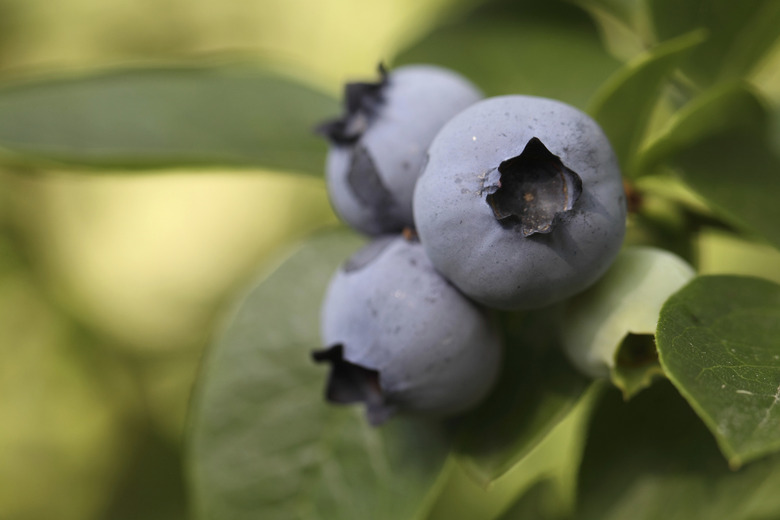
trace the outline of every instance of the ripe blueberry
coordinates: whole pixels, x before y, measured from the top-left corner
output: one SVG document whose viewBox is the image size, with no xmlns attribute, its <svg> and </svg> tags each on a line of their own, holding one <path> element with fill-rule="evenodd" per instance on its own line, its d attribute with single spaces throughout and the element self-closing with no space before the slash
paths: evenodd
<svg viewBox="0 0 780 520">
<path fill-rule="evenodd" d="M 449 70 L 427 65 L 413 65 L 398 68 L 388 74 L 380 65 L 380 80 L 375 83 L 349 83 L 345 89 L 346 115 L 325 123 L 318 128 L 331 142 L 326 168 L 326 181 L 332 206 L 341 219 L 358 230 L 371 235 L 394 232 L 413 226 L 412 209 L 412 194 L 429 144 L 442 125 L 458 112 L 480 99 L 482 95 L 468 80 Z"/>
<path fill-rule="evenodd" d="M 591 118 L 573 107 L 554 100 L 525 96 L 503 96 L 479 101 L 456 116 L 442 128 L 429 148 L 429 159 L 414 193 L 414 218 L 418 234 L 434 266 L 467 295 L 489 306 L 508 309 L 534 308 L 548 305 L 582 291 L 606 271 L 619 250 L 625 233 L 625 198 L 618 164 L 607 138 Z"/>
<path fill-rule="evenodd" d="M 502 347 L 500 335 L 485 310 L 467 299 L 435 271 L 418 242 L 398 236 L 377 239 L 356 254 L 337 271 L 330 283 L 322 308 L 322 337 L 326 349 L 314 352 L 314 360 L 332 364 L 326 391 L 327 400 L 337 403 L 365 402 L 368 420 L 377 426 L 396 412 L 418 412 L 431 416 L 445 416 L 462 412 L 476 405 L 490 390 L 498 375 Z"/>
</svg>

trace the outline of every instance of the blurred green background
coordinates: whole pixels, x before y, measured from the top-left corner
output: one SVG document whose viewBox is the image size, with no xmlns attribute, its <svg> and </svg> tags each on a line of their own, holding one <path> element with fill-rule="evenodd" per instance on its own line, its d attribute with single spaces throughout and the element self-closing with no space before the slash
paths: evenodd
<svg viewBox="0 0 780 520">
<path fill-rule="evenodd" d="M 178 519 L 188 517 L 181 454 L 188 399 L 202 353 L 218 328 L 228 306 L 249 280 L 269 270 L 295 241 L 319 228 L 335 225 L 321 179 L 281 172 L 208 168 L 143 173 L 29 169 L 21 166 L 0 168 L 0 520 Z M 478 46 L 429 45 L 421 55 L 410 49 L 405 60 L 433 59 L 467 73 L 490 94 L 518 92 L 564 97 L 581 107 L 621 62 L 640 51 L 644 42 L 604 24 L 600 30 L 570 4 L 523 2 L 531 16 L 559 16 L 559 23 L 548 26 L 525 25 L 520 32 L 508 17 L 501 33 L 466 21 L 479 0 L 264 0 L 246 1 L 188 0 L 0 0 L 0 83 L 113 67 L 178 63 L 211 64 L 240 60 L 257 61 L 337 96 L 344 80 L 371 77 L 379 60 L 390 62 L 435 27 L 442 27 L 441 43 L 469 33 L 469 41 L 494 50 L 496 39 L 508 42 L 503 54 L 484 53 Z M 766 245 L 729 243 L 730 238 L 713 231 L 700 237 L 700 267 L 707 272 L 751 272 L 777 278 L 777 254 Z M 750 81 L 780 106 L 780 48 L 754 70 Z M 568 60 L 582 69 L 555 68 L 560 49 L 578 48 L 583 55 Z M 507 65 L 506 56 L 516 56 L 535 73 Z M 525 37 L 534 47 L 522 48 Z M 571 39 L 561 48 L 555 42 Z"/>
<path fill-rule="evenodd" d="M 188 517 L 181 453 L 188 399 L 200 358 L 234 297 L 250 279 L 272 267 L 290 245 L 313 230 L 335 223 L 320 179 L 269 171 L 204 169 L 130 174 L 18 168 L 0 168 L 0 520 L 178 519 Z M 0 82 L 78 74 L 113 67 L 258 61 L 338 96 L 344 80 L 373 74 L 379 59 L 391 60 L 399 48 L 419 37 L 435 22 L 462 11 L 469 3 L 446 0 L 266 0 L 244 1 L 187 0 L 0 0 Z"/>
</svg>

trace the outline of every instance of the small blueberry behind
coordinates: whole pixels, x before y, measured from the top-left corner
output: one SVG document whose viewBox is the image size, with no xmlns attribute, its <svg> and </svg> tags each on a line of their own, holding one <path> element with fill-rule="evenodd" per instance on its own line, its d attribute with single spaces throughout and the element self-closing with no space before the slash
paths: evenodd
<svg viewBox="0 0 780 520">
<path fill-rule="evenodd" d="M 428 65 L 412 65 L 401 67 L 390 72 L 380 65 L 377 82 L 348 83 L 344 91 L 345 111 L 341 117 L 323 123 L 316 129 L 331 143 L 326 165 L 326 181 L 331 204 L 338 215 L 350 226 L 369 235 L 400 232 L 404 227 L 413 227 L 412 206 L 413 190 L 430 143 L 437 132 L 451 117 L 480 99 L 483 95 L 469 81 L 452 71 Z"/>
</svg>

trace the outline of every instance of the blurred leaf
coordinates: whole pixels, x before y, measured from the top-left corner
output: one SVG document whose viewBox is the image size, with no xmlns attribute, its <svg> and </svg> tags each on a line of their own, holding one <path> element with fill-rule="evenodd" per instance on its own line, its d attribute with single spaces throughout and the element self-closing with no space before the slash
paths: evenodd
<svg viewBox="0 0 780 520">
<path fill-rule="evenodd" d="M 26 520 L 54 518 L 65 520 L 94 520 L 100 518 L 119 480 L 136 437 L 133 419 L 137 406 L 126 368 L 103 355 L 94 339 L 81 333 L 44 299 L 29 272 L 1 270 L 0 275 L 0 454 L 0 518 Z"/>
<path fill-rule="evenodd" d="M 585 392 L 569 414 L 556 425 L 531 451 L 499 478 L 490 483 L 487 487 L 475 481 L 462 465 L 456 464 L 439 496 L 428 520 L 487 520 L 497 517 L 509 508 L 514 509 L 514 504 L 538 482 L 543 481 L 550 484 L 542 507 L 560 512 L 571 512 L 575 500 L 577 475 L 585 440 L 585 433 L 592 409 L 603 386 L 595 383 Z"/>
<path fill-rule="evenodd" d="M 571 514 L 562 514 L 558 508 L 549 507 L 554 504 L 556 499 L 555 486 L 555 482 L 548 479 L 535 482 L 498 520 L 523 520 L 527 519 L 542 520 L 559 520 L 562 518 L 570 518 Z"/>
<path fill-rule="evenodd" d="M 600 89 L 590 104 L 589 112 L 599 123 L 609 138 L 626 175 L 630 177 L 636 176 L 634 165 L 635 155 L 646 133 L 653 109 L 658 101 L 664 82 L 687 54 L 704 41 L 705 37 L 704 32 L 696 31 L 663 43 L 635 59 L 611 77 Z"/>
<path fill-rule="evenodd" d="M 639 178 L 633 183 L 633 187 L 639 191 L 642 198 L 640 211 L 644 211 L 646 203 L 648 198 L 659 198 L 669 202 L 682 209 L 701 214 L 706 214 L 710 211 L 705 201 L 680 179 L 675 176 L 660 174 L 655 175 L 646 175 Z"/>
<path fill-rule="evenodd" d="M 225 66 L 210 68 L 133 69 L 109 71 L 82 77 L 61 78 L 0 87 L 0 151 L 7 150 L 5 161 L 48 161 L 70 165 L 118 168 L 159 168 L 169 166 L 209 165 L 258 166 L 318 174 L 323 170 L 326 142 L 313 134 L 312 127 L 321 120 L 338 114 L 339 108 L 335 100 L 304 85 L 259 68 Z"/>
<path fill-rule="evenodd" d="M 741 236 L 711 228 L 705 228 L 699 232 L 696 238 L 697 263 L 700 274 L 735 274 L 749 276 L 756 276 L 780 283 L 780 251 L 766 244 L 748 240 Z"/>
<path fill-rule="evenodd" d="M 669 296 L 686 284 L 694 275 L 693 268 L 679 257 L 664 250 L 647 247 L 631 247 L 623 250 L 605 275 L 592 287 L 567 302 L 562 337 L 563 345 L 570 358 L 580 369 L 594 377 L 608 377 L 629 397 L 648 385 L 653 375 L 660 373 L 652 337 L 656 329 L 660 309 Z"/>
<path fill-rule="evenodd" d="M 576 504 L 577 484 L 580 465 L 587 438 L 587 431 L 594 408 L 603 392 L 604 386 L 596 383 L 590 385 L 589 389 L 582 397 L 570 414 L 554 428 L 550 434 L 526 457 L 511 469 L 509 475 L 526 474 L 537 478 L 536 482 L 544 482 L 547 486 L 544 494 L 538 502 L 539 512 L 547 515 L 560 516 L 567 516 L 573 512 Z M 526 489 L 523 494 L 518 494 L 515 501 L 509 509 L 501 518 L 503 520 L 529 518 L 517 513 L 525 501 Z"/>
<path fill-rule="evenodd" d="M 646 13 L 645 0 L 569 0 L 588 12 L 598 24 L 606 44 L 612 54 L 623 60 L 628 60 L 645 50 L 651 42 L 652 37 L 649 19 Z"/>
<path fill-rule="evenodd" d="M 711 204 L 714 210 L 736 226 L 767 238 L 776 246 L 780 245 L 780 206 L 777 202 L 777 195 L 780 191 L 780 158 L 770 145 L 768 138 L 768 113 L 760 99 L 743 84 L 720 87 L 698 98 L 680 111 L 663 134 L 646 148 L 640 160 L 642 170 L 651 171 L 654 165 L 663 161 L 678 168 L 685 182 L 695 191 Z"/>
<path fill-rule="evenodd" d="M 398 63 L 428 62 L 435 63 L 455 69 L 467 76 L 490 96 L 510 94 L 534 95 L 558 99 L 582 108 L 598 87 L 620 64 L 603 49 L 593 23 L 576 8 L 557 2 L 530 5 L 525 1 L 502 10 L 484 9 L 476 12 L 463 22 L 442 27 L 397 57 Z"/>
<path fill-rule="evenodd" d="M 359 407 L 342 408 L 329 405 L 323 400 L 326 372 L 310 360 L 311 349 L 319 348 L 318 326 L 321 297 L 334 270 L 361 243 L 351 232 L 323 235 L 305 244 L 268 278 L 251 290 L 206 360 L 190 418 L 189 470 L 190 491 L 198 518 L 224 520 L 265 518 L 279 520 L 290 518 L 361 519 L 411 519 L 425 513 L 449 451 L 447 439 L 437 426 L 398 417 L 380 428 L 369 427 Z"/>
<path fill-rule="evenodd" d="M 694 262 L 693 251 L 690 235 L 690 224 L 687 219 L 688 211 L 688 199 L 686 195 L 693 192 L 687 188 L 682 194 L 678 194 L 676 189 L 668 189 L 656 190 L 656 186 L 671 187 L 684 186 L 681 180 L 676 183 L 667 182 L 675 176 L 643 176 L 635 182 L 625 184 L 634 211 L 628 212 L 627 229 L 624 245 L 651 246 L 666 250 L 679 256 L 689 262 Z M 648 186 L 645 181 L 652 180 L 659 181 L 652 186 Z"/>
<path fill-rule="evenodd" d="M 522 459 L 544 439 L 555 426 L 569 414 L 588 386 L 589 381 L 571 367 L 560 351 L 557 335 L 560 316 L 555 308 L 523 314 L 511 313 L 504 315 L 507 338 L 506 357 L 499 382 L 487 401 L 474 412 L 465 418 L 464 431 L 458 450 L 461 462 L 482 485 L 487 485 L 500 477 Z"/>
<path fill-rule="evenodd" d="M 20 250 L 19 245 L 12 234 L 0 224 L 0 278 L 7 276 L 13 276 L 14 271 L 23 268 L 24 262 L 23 252 Z"/>
<path fill-rule="evenodd" d="M 599 11 L 607 13 L 612 17 L 629 27 L 633 27 L 641 17 L 643 9 L 644 0 L 570 0 L 588 11 Z"/>
<path fill-rule="evenodd" d="M 241 2 L 157 0 L 54 0 L 1 0 L 0 5 L 0 76 L 33 69 L 60 70 L 85 70 L 96 67 L 114 66 L 118 63 L 156 63 L 237 55 L 253 56 L 292 68 L 335 92 L 344 79 L 373 73 L 379 59 L 391 59 L 400 47 L 407 45 L 450 17 L 484 0 L 268 0 Z"/>
<path fill-rule="evenodd" d="M 711 520 L 715 519 L 750 520 L 777 518 L 780 514 L 780 457 L 776 456 L 753 463 L 737 471 L 731 471 L 723 459 L 710 433 L 675 390 L 665 380 L 660 382 L 626 403 L 616 391 L 607 394 L 593 416 L 580 474 L 579 501 L 574 520 L 659 520 Z"/>
<path fill-rule="evenodd" d="M 780 379 L 780 285 L 756 278 L 729 276 L 698 277 L 664 304 L 658 326 L 657 339 L 660 361 L 670 379 L 712 431 L 730 464 L 736 466 L 780 449 Z"/>
<path fill-rule="evenodd" d="M 769 100 L 772 104 L 774 108 L 775 138 L 775 143 L 780 143 L 780 112 L 777 111 L 780 109 L 780 45 L 776 43 L 767 54 L 753 70 L 746 80 L 763 95 L 765 99 Z"/>
<path fill-rule="evenodd" d="M 148 434 L 135 452 L 130 469 L 112 495 L 112 502 L 108 510 L 101 518 L 116 520 L 187 520 L 186 501 L 182 471 L 182 459 L 181 446 L 152 435 Z"/>
<path fill-rule="evenodd" d="M 642 173 L 650 173 L 662 162 L 708 138 L 734 130 L 753 132 L 762 131 L 767 124 L 768 116 L 766 109 L 749 87 L 741 83 L 736 83 L 714 88 L 697 97 L 675 114 L 656 138 L 645 146 L 639 159 Z"/>
<path fill-rule="evenodd" d="M 739 78 L 747 74 L 763 57 L 780 35 L 780 4 L 774 0 L 747 0 L 737 3 L 729 0 L 648 0 L 648 6 L 659 40 L 663 41 L 699 28 L 707 30 L 709 37 L 706 43 L 693 51 L 682 66 L 683 70 L 699 83 L 706 85 L 718 80 Z"/>
</svg>

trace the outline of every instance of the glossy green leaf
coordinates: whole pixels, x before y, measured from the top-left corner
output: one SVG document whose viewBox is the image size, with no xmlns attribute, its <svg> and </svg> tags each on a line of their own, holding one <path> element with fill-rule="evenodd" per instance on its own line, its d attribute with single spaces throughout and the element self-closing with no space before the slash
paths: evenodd
<svg viewBox="0 0 780 520">
<path fill-rule="evenodd" d="M 575 8 L 554 1 L 545 6 L 523 2 L 504 9 L 478 11 L 463 22 L 444 26 L 420 41 L 399 56 L 398 61 L 403 63 L 428 62 L 440 64 L 457 70 L 467 76 L 489 95 L 524 94 L 554 98 L 583 108 L 597 88 L 619 66 L 619 62 L 610 56 L 601 45 L 597 31 L 590 20 Z"/>
<path fill-rule="evenodd" d="M 756 233 L 780 246 L 780 206 L 777 202 L 777 195 L 780 191 L 780 156 L 770 145 L 768 135 L 768 115 L 763 103 L 746 85 L 738 84 L 716 89 L 704 95 L 679 112 L 659 138 L 647 147 L 641 159 L 643 170 L 650 171 L 654 165 L 663 162 L 678 169 L 684 181 L 710 204 L 714 210 L 734 225 L 751 233 Z"/>
<path fill-rule="evenodd" d="M 712 436 L 696 415 L 668 382 L 661 381 L 626 403 L 617 391 L 608 393 L 593 415 L 580 473 L 579 501 L 574 520 L 661 520 L 755 520 L 780 517 L 780 459 L 777 455 L 751 464 L 735 472 L 730 469 L 720 453 Z"/>
<path fill-rule="evenodd" d="M 729 0 L 648 0 L 647 5 L 658 38 L 662 41 L 700 28 L 707 30 L 710 36 L 706 44 L 694 50 L 682 65 L 682 70 L 703 86 L 719 80 L 740 78 L 747 74 L 769 50 L 780 35 L 780 4 L 774 0 L 745 0 L 738 3 Z"/>
<path fill-rule="evenodd" d="M 634 164 L 635 156 L 647 131 L 652 112 L 658 101 L 665 81 L 668 77 L 688 54 L 705 40 L 705 33 L 697 31 L 666 42 L 639 56 L 616 73 L 601 88 L 589 106 L 589 112 L 599 123 L 609 138 L 626 175 L 635 177 Z"/>
<path fill-rule="evenodd" d="M 780 449 L 780 318 L 780 285 L 758 278 L 730 276 L 706 276 L 697 278 L 670 299 L 663 307 L 658 325 L 657 342 L 660 361 L 668 377 L 709 427 L 733 467 Z"/>
<path fill-rule="evenodd" d="M 562 330 L 562 340 L 565 351 L 574 364 L 584 372 L 594 377 L 609 377 L 629 397 L 649 384 L 652 377 L 659 372 L 652 336 L 655 332 L 660 310 L 666 299 L 687 283 L 694 275 L 694 269 L 681 258 L 664 250 L 647 247 L 628 247 L 621 252 L 608 272 L 592 287 L 567 302 Z"/>
<path fill-rule="evenodd" d="M 339 114 L 340 108 L 334 99 L 302 84 L 259 68 L 227 66 L 211 68 L 129 69 L 82 76 L 68 77 L 0 87 L 0 160 L 16 162 L 47 161 L 57 164 L 116 168 L 151 168 L 214 165 L 266 167 L 319 174 L 323 169 L 326 142 L 314 135 L 312 129 L 320 120 Z"/>
<path fill-rule="evenodd" d="M 559 347 L 557 334 L 560 316 L 555 308 L 523 314 L 505 314 L 505 328 L 508 339 L 502 376 L 490 397 L 480 408 L 465 418 L 464 431 L 458 449 L 461 461 L 478 482 L 487 485 L 508 471 L 540 443 L 555 426 L 568 415 L 588 386 L 588 379 L 572 368 L 563 356 Z"/>
<path fill-rule="evenodd" d="M 354 234 L 338 233 L 316 237 L 296 251 L 272 275 L 249 292 L 205 362 L 190 421 L 189 464 L 190 490 L 197 519 L 211 520 L 320 518 L 346 520 L 383 520 L 412 519 L 424 514 L 449 452 L 447 436 L 435 425 L 396 417 L 379 429 L 369 426 L 360 407 L 329 406 L 322 398 L 328 371 L 310 361 L 310 351 L 320 347 L 318 327 L 320 303 L 328 281 L 339 264 L 360 244 Z"/>
</svg>

